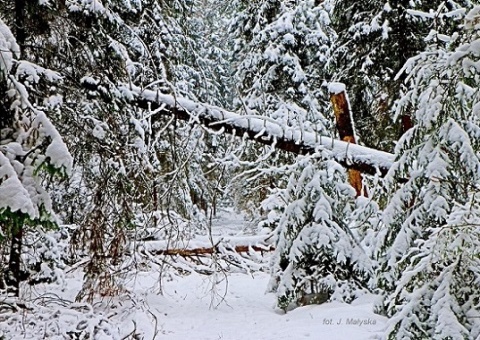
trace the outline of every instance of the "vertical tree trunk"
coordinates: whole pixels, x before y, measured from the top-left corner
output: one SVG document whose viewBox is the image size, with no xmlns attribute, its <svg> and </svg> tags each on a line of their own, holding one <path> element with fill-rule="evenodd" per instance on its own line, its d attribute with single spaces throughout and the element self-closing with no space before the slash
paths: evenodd
<svg viewBox="0 0 480 340">
<path fill-rule="evenodd" d="M 402 135 L 406 132 L 413 127 L 413 123 L 410 115 L 406 114 L 405 114 L 401 116 L 401 135 Z"/>
<path fill-rule="evenodd" d="M 16 223 L 12 221 L 11 230 L 11 240 L 10 255 L 8 267 L 5 278 L 5 281 L 8 287 L 8 290 L 12 292 L 15 296 L 19 296 L 19 288 L 20 282 L 22 278 L 20 265 L 21 263 L 22 241 L 23 237 L 23 223 Z"/>
<path fill-rule="evenodd" d="M 338 83 L 332 83 L 329 88 L 330 96 L 330 100 L 332 104 L 336 122 L 336 126 L 341 140 L 354 144 L 356 144 L 352 119 L 351 116 L 349 103 L 347 98 L 344 84 Z M 363 189 L 361 172 L 353 169 L 348 169 L 348 176 L 349 182 L 356 191 L 356 196 L 365 195 L 366 197 L 366 193 Z"/>
<path fill-rule="evenodd" d="M 19 286 L 23 276 L 21 272 L 21 259 L 23 235 L 23 222 L 10 221 L 10 225 L 6 225 L 6 228 L 9 228 L 11 233 L 11 242 L 8 267 L 5 277 L 5 281 L 11 291 L 15 296 L 19 296 Z M 26 36 L 25 23 L 26 0 L 15 0 L 15 28 L 16 40 L 22 51 L 25 45 Z"/>
<path fill-rule="evenodd" d="M 20 47 L 22 53 L 25 45 L 26 37 L 25 20 L 26 14 L 25 16 L 26 8 L 26 0 L 15 0 L 15 25 L 16 31 L 15 29 L 16 39 L 17 43 Z"/>
</svg>

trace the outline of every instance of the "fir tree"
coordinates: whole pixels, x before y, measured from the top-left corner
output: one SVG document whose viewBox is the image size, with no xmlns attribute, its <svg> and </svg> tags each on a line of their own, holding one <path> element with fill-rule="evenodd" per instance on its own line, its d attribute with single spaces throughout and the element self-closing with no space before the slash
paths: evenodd
<svg viewBox="0 0 480 340">
<path fill-rule="evenodd" d="M 65 221 L 79 225 L 74 234 L 73 242 L 77 248 L 77 254 L 90 257 L 86 270 L 86 288 L 79 297 L 93 297 L 93 293 L 112 294 L 122 286 L 113 273 L 122 274 L 126 272 L 125 253 L 135 235 L 147 235 L 158 222 L 161 237 L 191 237 L 194 229 L 199 228 L 205 232 L 205 214 L 212 201 L 216 183 L 210 185 L 205 172 L 210 170 L 210 177 L 216 170 L 207 169 L 208 160 L 203 152 L 211 145 L 203 141 L 204 131 L 199 127 L 178 124 L 174 119 L 156 117 L 155 112 L 132 105 L 132 89 L 146 89 L 174 93 L 188 91 L 192 96 L 201 97 L 205 95 L 197 85 L 203 83 L 201 66 L 189 53 L 197 48 L 197 42 L 188 36 L 190 7 L 194 4 L 177 1 L 165 3 L 153 0 L 137 1 L 122 1 L 107 0 L 91 2 L 84 1 L 54 2 L 45 1 L 25 3 L 23 32 L 24 58 L 59 73 L 45 72 L 47 76 L 58 75 L 55 85 L 42 81 L 33 87 L 44 74 L 25 74 L 35 108 L 45 110 L 65 137 L 76 163 L 70 182 L 54 189 L 55 204 Z M 0 9 L 6 16 L 6 22 L 15 23 L 9 3 L 1 3 Z M 184 84 L 182 77 L 196 78 L 197 94 Z M 28 68 L 22 67 L 15 71 L 25 73 Z M 189 70 L 188 76 L 182 70 Z"/>
</svg>

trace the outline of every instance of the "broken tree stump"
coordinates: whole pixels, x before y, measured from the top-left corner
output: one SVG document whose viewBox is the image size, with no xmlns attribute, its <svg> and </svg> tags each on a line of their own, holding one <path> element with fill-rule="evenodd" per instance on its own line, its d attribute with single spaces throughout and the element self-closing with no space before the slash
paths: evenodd
<svg viewBox="0 0 480 340">
<path fill-rule="evenodd" d="M 352 120 L 351 111 L 344 84 L 342 83 L 331 83 L 329 86 L 330 100 L 333 107 L 336 122 L 336 126 L 341 140 L 352 144 L 356 144 L 353 121 Z M 360 171 L 356 169 L 351 168 L 347 170 L 349 182 L 356 191 L 356 196 L 364 195 L 367 196 L 365 190 L 363 190 L 362 175 Z"/>
</svg>

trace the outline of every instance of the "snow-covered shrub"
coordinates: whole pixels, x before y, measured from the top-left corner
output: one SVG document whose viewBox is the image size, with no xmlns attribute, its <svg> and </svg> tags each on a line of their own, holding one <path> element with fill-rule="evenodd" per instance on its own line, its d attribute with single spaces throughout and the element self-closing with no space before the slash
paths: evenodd
<svg viewBox="0 0 480 340">
<path fill-rule="evenodd" d="M 277 237 L 276 248 L 272 263 L 272 272 L 271 289 L 276 290 L 279 308 L 286 309 L 305 303 L 305 297 L 315 293 L 322 301 L 337 300 L 349 302 L 359 295 L 367 291 L 373 268 L 370 260 L 360 243 L 361 238 L 351 232 L 349 219 L 355 209 L 355 191 L 346 181 L 346 174 L 344 169 L 334 161 L 320 161 L 310 157 L 300 158 L 296 167 L 289 172 L 290 179 L 287 187 L 274 195 L 266 203 L 266 207 L 277 201 L 284 201 L 279 214 L 270 213 L 271 222 L 277 225 L 275 231 Z"/>
</svg>

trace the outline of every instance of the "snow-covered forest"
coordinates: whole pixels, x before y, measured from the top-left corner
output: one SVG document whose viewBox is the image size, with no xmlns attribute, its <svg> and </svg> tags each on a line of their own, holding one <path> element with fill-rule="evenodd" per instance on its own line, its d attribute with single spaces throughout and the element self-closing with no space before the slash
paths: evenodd
<svg viewBox="0 0 480 340">
<path fill-rule="evenodd" d="M 63 0 L 3 0 L 0 9 L 0 339 L 368 339 L 480 339 L 480 2 L 472 0 Z"/>
</svg>

